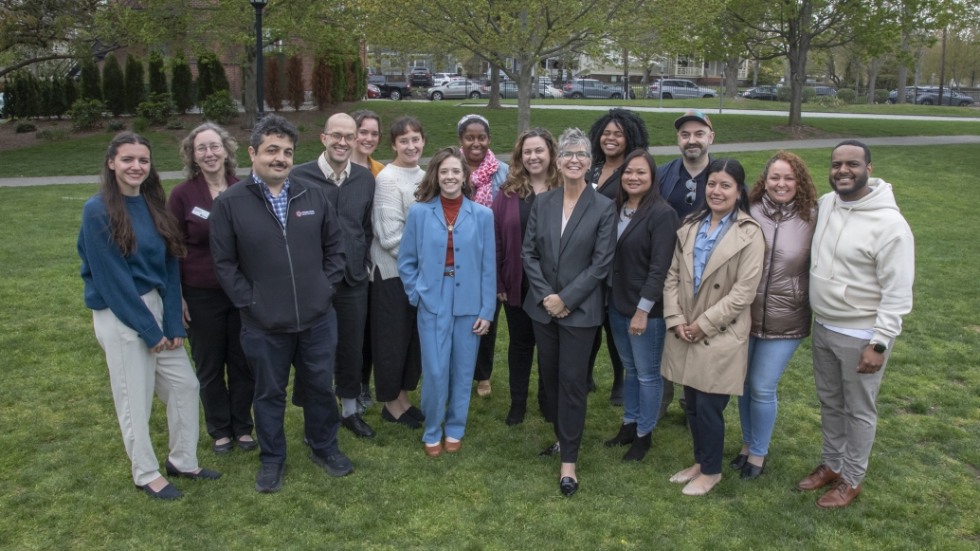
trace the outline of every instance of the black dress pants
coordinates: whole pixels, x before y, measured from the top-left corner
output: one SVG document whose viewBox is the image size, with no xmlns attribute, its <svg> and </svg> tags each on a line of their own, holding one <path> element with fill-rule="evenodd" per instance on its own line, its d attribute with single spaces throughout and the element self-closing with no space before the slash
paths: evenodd
<svg viewBox="0 0 980 551">
<path fill-rule="evenodd" d="M 417 320 L 417 309 L 410 304 L 400 277 L 395 277 L 384 280 L 376 268 L 371 288 L 371 304 L 370 308 L 372 343 L 372 353 L 375 375 L 375 390 L 377 402 L 387 402 L 395 400 L 402 390 L 411 391 L 417 389 L 421 374 L 421 352 L 419 340 Z"/>
<path fill-rule="evenodd" d="M 692 434 L 694 457 L 696 463 L 700 464 L 702 474 L 721 474 L 724 446 L 725 425 L 723 412 L 730 399 L 730 395 L 706 393 L 688 386 L 684 386 L 685 410 L 689 427 Z"/>
</svg>

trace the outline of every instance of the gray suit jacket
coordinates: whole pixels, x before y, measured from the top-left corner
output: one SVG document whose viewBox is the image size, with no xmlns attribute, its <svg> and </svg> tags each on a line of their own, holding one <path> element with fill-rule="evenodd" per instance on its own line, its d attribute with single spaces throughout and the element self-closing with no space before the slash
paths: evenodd
<svg viewBox="0 0 980 551">
<path fill-rule="evenodd" d="M 604 280 L 608 275 L 616 244 L 615 204 L 607 198 L 595 192 L 591 186 L 586 186 L 562 234 L 561 228 L 563 201 L 563 188 L 552 190 L 538 197 L 532 207 L 523 244 L 522 257 L 529 284 L 529 290 L 523 307 L 532 320 L 542 323 L 554 322 L 573 327 L 589 327 L 601 325 L 604 317 Z M 542 306 L 544 297 L 557 293 L 571 313 L 563 319 L 552 318 Z"/>
</svg>

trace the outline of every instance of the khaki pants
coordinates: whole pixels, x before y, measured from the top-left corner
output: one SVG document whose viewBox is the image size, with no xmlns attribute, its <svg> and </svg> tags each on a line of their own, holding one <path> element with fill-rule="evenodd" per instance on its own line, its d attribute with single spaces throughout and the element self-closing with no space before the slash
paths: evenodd
<svg viewBox="0 0 980 551">
<path fill-rule="evenodd" d="M 105 353 L 116 411 L 126 451 L 131 460 L 133 481 L 137 485 L 145 485 L 160 476 L 159 464 L 152 446 L 149 430 L 149 420 L 154 390 L 167 407 L 169 434 L 170 462 L 180 471 L 195 471 L 198 467 L 196 452 L 199 434 L 199 410 L 198 401 L 199 385 L 184 348 L 153 353 L 134 330 L 125 325 L 108 309 L 92 311 L 96 336 Z M 159 294 L 154 290 L 141 297 L 160 324 L 163 307 Z"/>
<path fill-rule="evenodd" d="M 858 374 L 857 369 L 862 352 L 869 341 L 830 331 L 818 323 L 814 323 L 812 343 L 813 367 L 817 393 L 821 406 L 821 420 L 823 436 L 822 461 L 834 471 L 840 473 L 843 479 L 853 486 L 859 485 L 865 476 L 876 431 L 877 415 L 876 400 L 887 362 L 889 351 L 881 368 L 876 374 Z"/>
</svg>

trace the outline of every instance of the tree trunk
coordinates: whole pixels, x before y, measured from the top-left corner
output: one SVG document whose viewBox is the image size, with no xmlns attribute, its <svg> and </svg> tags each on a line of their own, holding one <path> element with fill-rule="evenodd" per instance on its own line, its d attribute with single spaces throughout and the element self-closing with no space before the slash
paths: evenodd
<svg viewBox="0 0 980 551">
<path fill-rule="evenodd" d="M 896 101 L 897 105 L 906 103 L 906 94 L 905 90 L 907 83 L 910 44 L 910 40 L 908 35 L 908 31 L 903 31 L 901 45 L 900 44 L 899 63 L 897 76 Z"/>
<path fill-rule="evenodd" d="M 627 100 L 631 98 L 630 92 L 629 61 L 629 49 L 624 47 L 623 52 L 623 97 Z"/>
<path fill-rule="evenodd" d="M 872 60 L 869 66 L 868 81 L 868 91 L 867 96 L 869 105 L 875 102 L 876 79 L 880 71 L 880 68 L 883 63 L 883 57 L 879 57 Z"/>
<path fill-rule="evenodd" d="M 490 61 L 489 67 L 490 73 L 490 95 L 488 103 L 488 108 L 493 109 L 500 109 L 501 107 L 499 89 L 499 73 L 500 69 L 498 65 Z"/>
<path fill-rule="evenodd" d="M 519 59 L 520 65 L 517 72 L 518 108 L 518 119 L 517 130 L 518 134 L 530 128 L 530 100 L 534 91 L 535 93 L 532 74 L 533 64 L 529 63 L 527 59 Z"/>
<path fill-rule="evenodd" d="M 726 59 L 726 64 L 725 73 L 726 77 L 725 84 L 725 95 L 731 98 L 736 97 L 738 92 L 738 76 L 740 60 L 739 55 L 730 54 Z"/>
<path fill-rule="evenodd" d="M 255 64 L 256 60 L 254 44 L 245 46 L 245 62 L 241 64 L 242 78 L 243 86 L 242 101 L 244 109 L 241 125 L 242 129 L 250 129 L 255 125 L 257 114 L 256 99 L 256 85 Z"/>
</svg>

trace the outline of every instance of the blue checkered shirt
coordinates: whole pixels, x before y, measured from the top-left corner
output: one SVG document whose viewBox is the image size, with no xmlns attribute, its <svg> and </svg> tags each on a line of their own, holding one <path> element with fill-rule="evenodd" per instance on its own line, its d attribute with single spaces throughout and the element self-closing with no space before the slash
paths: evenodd
<svg viewBox="0 0 980 551">
<path fill-rule="evenodd" d="M 273 196 L 267 184 L 260 179 L 257 175 L 253 173 L 253 180 L 260 185 L 264 195 L 271 206 L 273 211 L 283 227 L 285 228 L 289 195 L 289 179 L 285 180 L 282 188 L 278 196 Z"/>
</svg>

